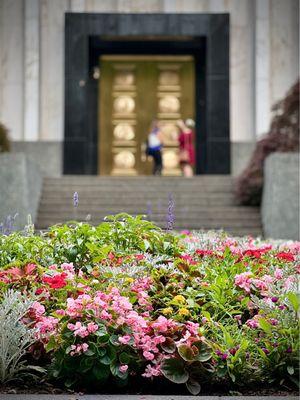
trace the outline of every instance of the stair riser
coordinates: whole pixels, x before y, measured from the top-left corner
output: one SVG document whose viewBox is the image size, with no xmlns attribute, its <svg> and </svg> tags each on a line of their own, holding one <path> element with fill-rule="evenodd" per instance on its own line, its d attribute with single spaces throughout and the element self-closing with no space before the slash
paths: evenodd
<svg viewBox="0 0 300 400">
<path fill-rule="evenodd" d="M 123 213 L 124 212 L 130 214 L 150 214 L 156 217 L 163 216 L 167 214 L 167 209 L 158 211 L 154 208 L 150 211 L 151 210 L 132 208 L 116 208 L 112 209 L 98 208 L 93 208 L 81 209 L 76 211 L 72 211 L 70 207 L 68 209 L 64 208 L 47 207 L 43 207 L 39 214 L 40 216 L 44 215 L 71 216 L 75 216 L 82 217 L 88 214 L 96 215 L 98 214 L 103 215 Z M 191 218 L 196 218 L 194 217 L 202 218 L 225 219 L 234 219 L 238 218 L 247 220 L 248 218 L 255 219 L 260 219 L 260 214 L 256 212 L 246 212 L 242 213 L 238 212 L 230 212 L 230 211 L 225 214 L 222 212 L 217 212 L 209 211 L 211 212 L 200 211 L 196 209 L 186 208 L 174 208 L 174 214 L 179 216 L 183 216 Z"/>
</svg>

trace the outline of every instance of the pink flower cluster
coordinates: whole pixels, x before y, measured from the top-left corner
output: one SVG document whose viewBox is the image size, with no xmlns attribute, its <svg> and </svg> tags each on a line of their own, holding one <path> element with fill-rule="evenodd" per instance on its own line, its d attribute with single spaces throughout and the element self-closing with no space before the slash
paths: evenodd
<svg viewBox="0 0 300 400">
<path fill-rule="evenodd" d="M 87 351 L 89 347 L 90 346 L 86 343 L 81 343 L 83 344 L 71 345 L 70 348 L 70 355 L 72 356 L 79 355 Z"/>
<path fill-rule="evenodd" d="M 201 340 L 198 335 L 199 327 L 198 323 L 187 322 L 185 326 L 163 316 L 159 316 L 155 321 L 151 320 L 147 312 L 143 312 L 140 314 L 134 310 L 132 305 L 127 297 L 122 296 L 117 288 L 112 288 L 108 294 L 98 291 L 93 294 L 82 294 L 75 298 L 68 298 L 65 314 L 70 317 L 72 321 L 67 324 L 67 328 L 73 332 L 75 337 L 86 338 L 91 334 L 96 332 L 99 328 L 98 324 L 105 324 L 108 328 L 112 327 L 118 331 L 126 332 L 119 335 L 118 340 L 121 345 L 130 346 L 142 354 L 145 359 L 151 362 L 146 368 L 144 376 L 157 376 L 161 374 L 159 366 L 163 359 L 170 357 L 170 354 L 164 352 L 161 346 L 166 340 L 166 337 L 171 337 L 179 331 L 181 339 L 176 342 L 176 346 L 184 343 L 191 344 L 196 340 Z M 145 289 L 149 289 L 150 281 L 148 280 L 139 280 L 133 285 L 134 290 Z M 84 350 L 76 348 L 72 349 L 75 355 Z M 122 365 L 120 371 L 126 373 L 128 366 Z"/>
<path fill-rule="evenodd" d="M 28 317 L 34 321 L 34 327 L 38 329 L 37 338 L 42 340 L 47 343 L 50 335 L 55 334 L 56 332 L 57 325 L 59 321 L 58 319 L 51 316 L 45 316 L 45 307 L 37 301 L 35 301 L 32 306 L 29 313 Z"/>
<path fill-rule="evenodd" d="M 89 322 L 86 326 L 82 324 L 78 321 L 74 324 L 70 323 L 67 325 L 68 329 L 69 329 L 74 332 L 74 336 L 78 336 L 82 338 L 84 338 L 88 336 L 90 334 L 95 333 L 98 329 L 98 325 L 93 322 Z"/>
</svg>

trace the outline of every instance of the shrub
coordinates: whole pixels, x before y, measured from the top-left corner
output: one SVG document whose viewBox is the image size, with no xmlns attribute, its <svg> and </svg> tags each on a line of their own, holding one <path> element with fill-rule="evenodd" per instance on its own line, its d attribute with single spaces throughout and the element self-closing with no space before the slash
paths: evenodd
<svg viewBox="0 0 300 400">
<path fill-rule="evenodd" d="M 3 152 L 8 152 L 10 149 L 10 145 L 8 137 L 8 131 L 6 127 L 1 123 L 0 124 L 0 153 Z"/>
<path fill-rule="evenodd" d="M 273 108 L 275 114 L 272 120 L 269 133 L 258 142 L 248 166 L 236 181 L 235 192 L 237 198 L 240 203 L 246 205 L 260 205 L 262 196 L 263 180 L 263 172 L 264 162 L 267 156 L 274 152 L 294 152 L 299 151 L 299 81 L 292 86 L 285 98 L 277 103 Z"/>
</svg>

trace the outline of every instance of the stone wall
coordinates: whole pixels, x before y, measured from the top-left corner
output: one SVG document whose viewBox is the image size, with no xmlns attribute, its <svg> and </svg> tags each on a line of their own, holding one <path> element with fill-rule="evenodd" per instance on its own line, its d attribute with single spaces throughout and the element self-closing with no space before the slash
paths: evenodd
<svg viewBox="0 0 300 400">
<path fill-rule="evenodd" d="M 28 216 L 30 213 L 33 222 L 36 220 L 38 206 L 42 185 L 42 176 L 37 165 L 31 161 L 22 153 L 16 154 L 5 153 L 0 155 L 0 222 L 4 221 L 8 215 L 14 216 L 16 213 L 18 214 L 15 221 L 15 228 L 23 228 L 27 224 Z"/>
<path fill-rule="evenodd" d="M 14 153 L 24 153 L 28 159 L 38 166 L 40 171 L 43 176 L 51 176 L 53 177 L 62 175 L 62 167 L 63 159 L 62 161 L 63 146 L 62 142 L 51 142 L 39 141 L 35 142 L 17 141 L 12 143 L 11 151 Z"/>
<path fill-rule="evenodd" d="M 299 217 L 299 154 L 291 153 L 274 153 L 266 159 L 264 170 L 264 186 L 262 206 L 261 210 L 264 233 L 266 238 L 299 240 L 299 226 L 300 222 Z"/>
<path fill-rule="evenodd" d="M 201 13 L 230 13 L 231 27 L 230 36 L 231 44 L 230 48 L 231 138 L 233 142 L 250 142 L 268 129 L 271 104 L 281 98 L 298 76 L 298 61 L 299 47 L 298 30 L 299 22 L 299 0 L 0 0 L 0 119 L 10 130 L 11 139 L 18 141 L 62 141 L 64 121 L 64 12 L 106 12 Z"/>
</svg>

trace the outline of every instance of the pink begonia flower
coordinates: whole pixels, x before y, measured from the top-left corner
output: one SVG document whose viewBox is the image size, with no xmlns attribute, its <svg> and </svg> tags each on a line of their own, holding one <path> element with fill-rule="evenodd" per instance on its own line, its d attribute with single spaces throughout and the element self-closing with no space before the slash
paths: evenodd
<svg viewBox="0 0 300 400">
<path fill-rule="evenodd" d="M 40 317 L 41 316 L 45 313 L 45 307 L 37 301 L 35 301 L 31 307 L 32 310 L 35 314 L 36 318 Z"/>
<path fill-rule="evenodd" d="M 154 355 L 148 351 L 144 351 L 143 354 L 144 358 L 151 361 L 152 360 L 154 359 Z"/>
<path fill-rule="evenodd" d="M 256 287 L 258 289 L 261 291 L 267 291 L 269 289 L 269 285 L 267 283 L 260 279 L 251 279 L 251 283 L 253 283 Z"/>
<path fill-rule="evenodd" d="M 73 356 L 77 354 L 79 355 L 83 352 L 86 352 L 88 350 L 89 346 L 87 343 L 83 343 L 81 346 L 81 344 L 75 345 L 71 345 L 70 348 L 71 350 L 70 355 Z"/>
<path fill-rule="evenodd" d="M 199 325 L 200 324 L 196 323 L 190 321 L 187 321 L 186 323 L 186 327 L 191 334 L 194 335 L 198 335 L 199 331 Z"/>
<path fill-rule="evenodd" d="M 91 322 L 87 324 L 87 329 L 89 333 L 93 333 L 97 331 L 98 329 L 98 325 L 93 322 Z"/>
<path fill-rule="evenodd" d="M 276 268 L 274 274 L 275 278 L 278 279 L 282 279 L 283 275 L 283 270 L 279 268 Z"/>
<path fill-rule="evenodd" d="M 87 343 L 83 343 L 82 346 L 82 351 L 85 352 L 88 350 L 89 346 Z"/>
<path fill-rule="evenodd" d="M 173 327 L 176 325 L 173 320 L 169 320 L 163 316 L 159 316 L 157 320 L 152 323 L 152 327 L 158 331 L 162 333 L 166 332 L 168 329 Z"/>
<path fill-rule="evenodd" d="M 131 339 L 132 338 L 128 335 L 123 335 L 125 336 L 120 336 L 118 339 L 118 341 L 122 344 L 127 345 Z"/>
<path fill-rule="evenodd" d="M 38 330 L 38 334 L 42 335 L 51 333 L 55 332 L 59 320 L 53 317 L 49 316 L 50 317 L 44 317 L 44 316 L 40 318 L 40 319 L 36 324 L 35 326 Z"/>
<path fill-rule="evenodd" d="M 124 364 L 126 365 L 122 365 L 119 367 L 119 371 L 123 373 L 127 373 L 126 372 L 128 369 L 128 365 Z"/>
<path fill-rule="evenodd" d="M 61 268 L 62 270 L 71 272 L 73 275 L 75 272 L 75 271 L 73 263 L 72 262 L 70 263 L 65 263 L 61 264 Z"/>
<path fill-rule="evenodd" d="M 61 309 L 59 309 L 55 311 L 57 315 L 62 315 L 62 316 L 66 315 L 66 314 L 65 310 Z"/>
<path fill-rule="evenodd" d="M 284 282 L 284 289 L 288 291 L 293 285 L 295 281 L 295 277 L 291 276 L 287 278 Z"/>
<path fill-rule="evenodd" d="M 160 376 L 161 374 L 160 366 L 159 365 L 153 366 L 150 364 L 149 363 L 146 367 L 145 371 L 142 375 L 143 377 L 150 378 L 156 376 Z"/>
<path fill-rule="evenodd" d="M 101 319 L 107 320 L 111 320 L 112 319 L 112 315 L 105 310 L 103 310 L 100 314 Z"/>
<path fill-rule="evenodd" d="M 75 337 L 76 336 L 79 336 L 83 338 L 89 335 L 89 332 L 85 326 L 81 324 L 82 323 L 78 321 L 74 324 L 76 325 L 69 323 L 67 324 L 67 328 L 74 332 Z"/>
<path fill-rule="evenodd" d="M 236 285 L 243 289 L 248 293 L 250 293 L 251 280 L 252 272 L 245 272 L 235 276 L 235 285 Z"/>
</svg>

